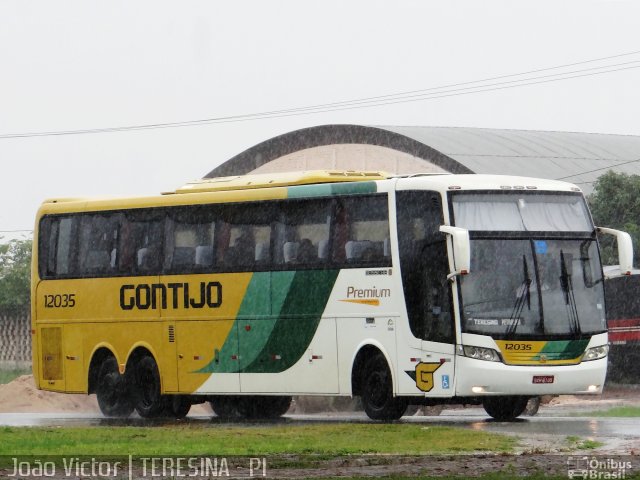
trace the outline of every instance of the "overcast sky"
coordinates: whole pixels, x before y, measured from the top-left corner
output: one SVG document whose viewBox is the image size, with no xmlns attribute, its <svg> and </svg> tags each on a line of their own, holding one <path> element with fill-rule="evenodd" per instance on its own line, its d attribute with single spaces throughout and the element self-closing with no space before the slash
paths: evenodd
<svg viewBox="0 0 640 480">
<path fill-rule="evenodd" d="M 640 67 L 640 53 L 531 74 L 540 76 L 612 65 L 617 72 L 595 75 L 604 69 L 582 71 L 579 78 L 435 99 L 324 113 L 183 127 L 108 133 L 7 138 L 8 134 L 51 132 L 190 121 L 294 108 L 452 85 L 640 51 L 640 3 L 636 0 L 427 0 L 217 1 L 110 1 L 106 2 L 2 0 L 0 4 L 0 156 L 3 168 L 0 215 L 0 230 L 32 229 L 36 209 L 43 199 L 54 196 L 151 194 L 172 189 L 203 175 L 230 157 L 275 135 L 307 126 L 335 123 L 480 127 L 591 132 L 640 135 Z M 528 78 L 510 77 L 492 83 Z"/>
</svg>

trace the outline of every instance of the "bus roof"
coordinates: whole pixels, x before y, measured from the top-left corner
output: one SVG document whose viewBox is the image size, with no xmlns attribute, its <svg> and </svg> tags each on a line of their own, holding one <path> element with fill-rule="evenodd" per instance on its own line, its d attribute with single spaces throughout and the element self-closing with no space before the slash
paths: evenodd
<svg viewBox="0 0 640 480">
<path fill-rule="evenodd" d="M 206 192 L 238 190 L 306 185 L 328 183 L 369 181 L 389 179 L 392 175 L 381 171 L 351 171 L 318 170 L 314 171 L 302 171 L 278 173 L 258 174 L 225 177 L 207 178 L 190 182 L 172 192 L 164 192 L 168 194 L 201 193 Z"/>
<path fill-rule="evenodd" d="M 268 200 L 289 198 L 288 188 L 292 187 L 297 190 L 296 196 L 332 195 L 333 189 L 326 189 L 303 191 L 296 188 L 318 185 L 342 184 L 346 189 L 337 189 L 342 192 L 349 191 L 362 193 L 371 189 L 358 189 L 359 184 L 396 180 L 395 188 L 399 190 L 427 189 L 439 191 L 443 194 L 453 190 L 495 190 L 564 191 L 581 192 L 574 184 L 558 181 L 520 177 L 479 174 L 421 173 L 402 175 L 396 175 L 381 171 L 351 171 L 317 170 L 313 171 L 283 172 L 214 178 L 193 181 L 171 192 L 166 192 L 161 195 L 122 197 L 91 197 L 75 198 L 67 197 L 51 198 L 44 201 L 38 214 L 93 210 L 94 211 L 124 208 L 144 208 L 165 205 L 185 205 L 203 202 L 208 203 L 242 202 L 256 200 Z M 379 185 L 376 191 L 382 191 L 390 188 Z M 354 190 L 349 190 L 349 183 L 353 186 Z"/>
</svg>

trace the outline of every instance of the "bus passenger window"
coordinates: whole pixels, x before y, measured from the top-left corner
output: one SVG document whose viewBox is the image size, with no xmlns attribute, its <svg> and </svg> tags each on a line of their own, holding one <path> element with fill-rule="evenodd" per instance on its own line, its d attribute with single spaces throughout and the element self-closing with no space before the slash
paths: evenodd
<svg viewBox="0 0 640 480">
<path fill-rule="evenodd" d="M 219 234 L 216 243 L 217 252 L 216 256 L 221 262 L 225 269 L 233 271 L 250 271 L 256 269 L 268 269 L 271 265 L 271 229 L 273 210 L 270 204 L 265 202 L 233 205 L 228 205 L 222 213 L 223 220 L 218 224 Z"/>
<path fill-rule="evenodd" d="M 43 278 L 57 278 L 67 276 L 73 272 L 74 256 L 76 249 L 76 239 L 75 232 L 77 225 L 78 216 L 68 217 L 49 216 L 44 217 L 40 225 L 39 254 L 39 264 L 40 276 Z"/>
<path fill-rule="evenodd" d="M 119 230 L 119 215 L 109 213 L 105 214 L 83 214 L 80 219 L 78 257 L 79 261 L 78 272 L 82 277 L 100 276 L 111 273 L 114 269 L 116 260 Z"/>
<path fill-rule="evenodd" d="M 164 211 L 127 211 L 121 227 L 119 253 L 116 263 L 118 272 L 128 275 L 142 274 L 147 275 L 159 274 L 162 268 L 164 232 Z"/>
<path fill-rule="evenodd" d="M 276 226 L 276 252 L 275 263 L 284 265 L 288 268 L 304 269 L 316 267 L 328 261 L 329 257 L 328 253 L 331 212 L 331 200 L 326 198 L 321 200 L 307 200 L 291 201 L 281 204 L 281 211 L 279 220 Z"/>
<path fill-rule="evenodd" d="M 255 259 L 255 240 L 251 226 L 243 226 L 237 227 L 232 227 L 230 245 L 225 257 L 225 262 L 230 266 L 247 266 L 253 264 Z"/>
<path fill-rule="evenodd" d="M 169 210 L 165 248 L 166 253 L 165 264 L 165 271 L 172 273 L 188 273 L 192 271 L 205 271 L 214 265 L 213 249 L 215 234 L 215 216 L 211 208 L 196 206 Z"/>
<path fill-rule="evenodd" d="M 342 250 L 343 255 L 334 255 L 334 260 L 350 266 L 390 266 L 391 262 L 389 247 L 388 199 L 386 195 L 378 195 L 374 196 L 361 196 L 339 199 L 338 203 L 334 241 L 336 250 Z"/>
</svg>

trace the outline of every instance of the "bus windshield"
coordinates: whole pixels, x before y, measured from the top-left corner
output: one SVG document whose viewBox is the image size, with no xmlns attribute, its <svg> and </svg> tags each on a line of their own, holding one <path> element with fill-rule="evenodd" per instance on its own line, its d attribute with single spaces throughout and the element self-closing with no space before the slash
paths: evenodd
<svg viewBox="0 0 640 480">
<path fill-rule="evenodd" d="M 534 192 L 520 192 L 507 191 L 492 193 L 461 193 L 453 195 L 453 206 L 456 226 L 465 228 L 471 231 L 513 231 L 578 232 L 592 232 L 594 228 L 582 195 L 570 193 L 565 194 Z"/>
<path fill-rule="evenodd" d="M 558 240 L 540 239 L 505 238 L 501 239 L 475 239 L 471 241 L 472 261 L 471 273 L 462 278 L 462 292 L 463 332 L 489 334 L 498 337 L 528 337 L 555 335 L 574 338 L 584 334 L 600 333 L 606 331 L 603 282 L 597 244 L 594 239 L 564 239 Z"/>
<path fill-rule="evenodd" d="M 491 335 L 504 338 L 550 336 L 578 337 L 583 334 L 590 334 L 606 331 L 603 279 L 597 243 L 593 235 L 594 227 L 582 194 L 568 192 L 501 191 L 491 192 L 457 193 L 452 196 L 455 225 L 469 230 L 471 239 L 471 273 L 461 278 L 462 331 Z"/>
</svg>

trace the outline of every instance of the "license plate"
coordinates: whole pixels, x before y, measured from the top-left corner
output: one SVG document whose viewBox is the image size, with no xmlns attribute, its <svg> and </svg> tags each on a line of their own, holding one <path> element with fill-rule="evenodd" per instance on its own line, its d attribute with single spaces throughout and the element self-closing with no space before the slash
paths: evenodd
<svg viewBox="0 0 640 480">
<path fill-rule="evenodd" d="M 535 384 L 549 384 L 554 383 L 554 377 L 553 375 L 549 375 L 547 376 L 533 376 L 533 380 L 532 383 Z"/>
</svg>

